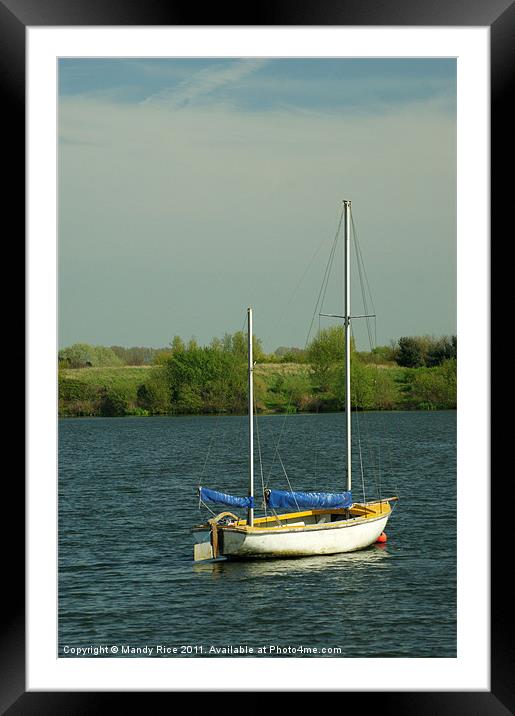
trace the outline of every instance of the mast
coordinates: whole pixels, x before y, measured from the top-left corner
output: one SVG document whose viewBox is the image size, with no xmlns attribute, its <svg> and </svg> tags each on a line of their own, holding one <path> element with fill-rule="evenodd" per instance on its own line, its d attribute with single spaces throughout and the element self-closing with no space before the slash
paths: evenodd
<svg viewBox="0 0 515 716">
<path fill-rule="evenodd" d="M 249 496 L 254 497 L 254 452 L 253 429 L 253 356 L 252 333 L 252 308 L 247 308 L 248 320 L 248 407 L 249 429 Z M 247 522 L 249 526 L 253 526 L 254 516 L 254 511 L 252 507 L 248 507 L 248 513 Z"/>
<path fill-rule="evenodd" d="M 351 374 L 350 351 L 351 347 L 350 342 L 350 233 L 350 221 L 351 201 L 344 199 L 344 269 L 345 281 L 344 308 L 345 330 L 345 399 L 346 433 L 347 481 L 346 487 L 347 491 L 351 491 L 352 477 L 352 446 L 351 423 Z"/>
</svg>

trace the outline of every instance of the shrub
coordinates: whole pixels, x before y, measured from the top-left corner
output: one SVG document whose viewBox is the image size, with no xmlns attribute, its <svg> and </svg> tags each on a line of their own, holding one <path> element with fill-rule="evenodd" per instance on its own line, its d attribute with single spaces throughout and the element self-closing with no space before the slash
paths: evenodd
<svg viewBox="0 0 515 716">
<path fill-rule="evenodd" d="M 193 344 L 184 350 L 179 350 L 165 361 L 166 375 L 170 389 L 172 408 L 173 412 L 244 412 L 247 399 L 247 372 L 246 363 L 239 354 L 212 347 L 201 348 Z"/>
<path fill-rule="evenodd" d="M 127 414 L 129 409 L 129 402 L 126 395 L 122 391 L 111 388 L 103 388 L 100 394 L 100 415 L 107 417 L 112 417 L 123 416 Z"/>
<path fill-rule="evenodd" d="M 64 378 L 59 374 L 58 387 L 58 395 L 59 399 L 67 403 L 84 401 L 84 402 L 97 400 L 99 396 L 99 389 L 97 386 L 77 380 Z"/>
<path fill-rule="evenodd" d="M 58 354 L 59 365 L 62 367 L 73 368 L 98 367 L 119 366 L 123 365 L 123 361 L 116 354 L 112 349 L 102 346 L 95 346 L 77 343 L 67 348 L 60 350 Z"/>
<path fill-rule="evenodd" d="M 156 367 L 153 371 L 149 379 L 144 383 L 139 385 L 137 389 L 137 406 L 150 414 L 167 414 L 171 411 L 170 394 L 170 389 L 165 370 L 161 367 Z"/>
<path fill-rule="evenodd" d="M 399 365 L 406 367 L 411 367 L 415 368 L 425 365 L 425 356 L 422 344 L 421 343 L 418 338 L 410 337 L 401 337 L 398 342 L 399 346 L 397 356 L 396 358 Z"/>
<path fill-rule="evenodd" d="M 456 407 L 456 361 L 452 359 L 438 367 L 432 368 L 422 368 L 417 370 L 414 375 L 411 383 L 410 400 L 416 407 L 431 409 L 447 409 Z"/>
<path fill-rule="evenodd" d="M 319 334 L 310 342 L 307 352 L 307 356 L 311 366 L 313 378 L 320 391 L 324 392 L 330 389 L 331 382 L 333 382 L 332 374 L 334 373 L 334 367 L 336 363 L 343 363 L 344 349 L 345 341 L 344 334 L 344 330 L 342 326 L 335 326 L 320 330 Z"/>
</svg>

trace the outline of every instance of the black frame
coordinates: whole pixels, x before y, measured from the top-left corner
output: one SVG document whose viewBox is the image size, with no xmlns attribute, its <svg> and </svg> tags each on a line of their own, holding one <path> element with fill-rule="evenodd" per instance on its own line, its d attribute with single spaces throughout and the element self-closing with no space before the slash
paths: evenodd
<svg viewBox="0 0 515 716">
<path fill-rule="evenodd" d="M 504 238 L 511 239 L 513 226 L 509 174 L 511 137 L 514 124 L 508 105 L 515 75 L 515 4 L 508 0 L 487 0 L 483 3 L 473 3 L 469 0 L 448 0 L 444 3 L 429 3 L 424 0 L 384 0 L 380 3 L 369 0 L 299 0 L 295 4 L 282 0 L 273 3 L 240 5 L 238 9 L 213 4 L 201 8 L 157 0 L 62 0 L 0 0 L 0 78 L 3 101 L 4 173 L 10 178 L 3 191 L 4 214 L 16 207 L 19 217 L 25 213 L 25 30 L 26 26 L 137 25 L 277 25 L 474 26 L 491 27 L 491 226 L 498 254 Z M 15 470 L 4 473 L 3 517 L 9 512 L 14 516 L 14 540 L 4 537 L 2 554 L 4 582 L 3 599 L 6 604 L 0 647 L 0 711 L 9 715 L 101 713 L 118 707 L 121 694 L 131 699 L 129 705 L 147 708 L 155 703 L 156 692 L 25 692 L 25 597 L 24 540 L 25 492 L 22 477 Z M 502 595 L 511 592 L 505 546 L 511 544 L 510 511 L 499 520 L 492 520 L 491 663 L 491 692 L 368 692 L 364 702 L 362 692 L 341 693 L 340 708 L 359 704 L 399 716 L 417 714 L 465 714 L 501 716 L 515 712 L 515 642 L 512 611 L 502 605 Z M 15 241 L 10 242 L 24 263 L 24 236 L 18 219 Z M 503 504 L 515 504 L 511 475 L 502 487 Z M 495 433 L 499 444 L 504 444 L 508 428 L 505 420 L 496 422 Z M 17 348 L 25 343 L 21 320 L 9 327 L 15 331 Z M 5 160 L 5 145 L 12 149 L 12 162 Z M 21 404 L 19 390 L 9 406 Z M 222 700 L 221 707 L 231 705 Z"/>
</svg>

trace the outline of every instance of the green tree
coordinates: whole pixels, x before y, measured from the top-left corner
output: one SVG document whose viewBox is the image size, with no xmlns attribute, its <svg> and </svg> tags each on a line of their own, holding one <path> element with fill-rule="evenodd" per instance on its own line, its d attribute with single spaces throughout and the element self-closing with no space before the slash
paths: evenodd
<svg viewBox="0 0 515 716">
<path fill-rule="evenodd" d="M 415 407 L 431 409 L 450 409 L 456 407 L 456 362 L 453 358 L 444 362 L 441 366 L 430 368 L 420 368 L 414 372 L 411 383 L 410 400 Z"/>
<path fill-rule="evenodd" d="M 358 408 L 364 410 L 375 408 L 375 390 L 377 379 L 377 369 L 373 366 L 369 366 L 363 363 L 354 352 L 351 356 L 351 405 L 353 409 Z M 335 397 L 335 407 L 338 409 L 343 409 L 345 404 L 345 375 L 343 363 L 333 369 L 330 393 Z"/>
<path fill-rule="evenodd" d="M 424 365 L 425 359 L 424 348 L 419 338 L 415 337 L 401 337 L 398 342 L 397 363 L 402 366 L 416 368 Z"/>
<path fill-rule="evenodd" d="M 313 378 L 320 391 L 325 392 L 329 389 L 333 381 L 334 375 L 332 375 L 335 364 L 340 363 L 343 365 L 344 356 L 345 336 L 343 326 L 332 326 L 321 330 L 313 339 L 309 345 L 307 351 L 307 356 L 311 366 Z"/>
<path fill-rule="evenodd" d="M 58 354 L 58 359 L 60 367 L 73 368 L 98 367 L 121 366 L 123 362 L 110 347 L 98 346 L 93 346 L 88 344 L 76 343 L 69 347 L 60 350 Z"/>
<path fill-rule="evenodd" d="M 123 361 L 115 353 L 111 348 L 102 346 L 95 346 L 93 349 L 93 367 L 114 367 L 123 365 Z"/>
<path fill-rule="evenodd" d="M 372 360 L 369 362 L 380 364 L 394 363 L 396 360 L 396 353 L 395 345 L 390 345 L 376 346 L 371 352 L 372 356 Z"/>
<path fill-rule="evenodd" d="M 282 362 L 287 363 L 305 363 L 307 360 L 306 351 L 300 348 L 294 346 L 290 347 L 280 346 L 270 357 L 273 359 L 278 359 Z"/>
<path fill-rule="evenodd" d="M 73 368 L 82 368 L 92 366 L 94 362 L 94 350 L 91 345 L 87 344 L 76 343 L 69 347 L 60 350 L 58 356 L 59 364 L 64 367 Z"/>
<path fill-rule="evenodd" d="M 151 365 L 154 361 L 155 355 L 158 351 L 156 349 L 144 347 L 138 347 L 136 346 L 128 348 L 120 346 L 111 346 L 111 350 L 118 356 L 124 365 L 132 366 Z"/>
<path fill-rule="evenodd" d="M 392 410 L 396 405 L 400 397 L 390 370 L 374 368 L 371 367 L 370 370 L 374 370 L 373 381 L 373 408 L 381 410 Z"/>
<path fill-rule="evenodd" d="M 211 347 L 201 348 L 191 342 L 186 350 L 174 352 L 166 362 L 166 373 L 170 389 L 172 409 L 176 412 L 215 412 L 219 411 L 240 412 L 245 404 L 246 388 L 246 364 L 244 360 L 224 351 Z"/>
<path fill-rule="evenodd" d="M 446 403 L 445 407 L 453 409 L 457 407 L 457 358 L 450 358 L 452 359 L 445 360 L 440 367 L 440 369 L 444 378 L 446 386 Z"/>
<path fill-rule="evenodd" d="M 175 335 L 172 340 L 170 344 L 171 351 L 174 352 L 181 352 L 185 350 L 186 348 L 185 344 L 183 340 L 180 336 L 176 335 Z"/>
<path fill-rule="evenodd" d="M 171 410 L 170 393 L 170 388 L 166 373 L 166 368 L 161 367 L 154 368 L 150 377 L 145 383 L 139 385 L 137 389 L 137 405 L 151 414 L 158 415 L 168 414 Z"/>
<path fill-rule="evenodd" d="M 441 365 L 446 360 L 456 359 L 457 355 L 457 347 L 456 336 L 444 336 L 432 342 L 428 350 L 426 360 L 426 364 L 430 367 Z"/>
<path fill-rule="evenodd" d="M 100 398 L 100 413 L 102 416 L 109 417 L 123 416 L 127 414 L 129 409 L 129 402 L 126 394 L 121 390 L 110 387 L 106 387 L 101 391 Z"/>
</svg>

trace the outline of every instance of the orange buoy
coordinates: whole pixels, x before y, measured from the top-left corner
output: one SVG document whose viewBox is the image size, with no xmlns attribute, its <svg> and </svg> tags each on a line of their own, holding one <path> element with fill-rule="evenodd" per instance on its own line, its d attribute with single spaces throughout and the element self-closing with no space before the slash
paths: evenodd
<svg viewBox="0 0 515 716">
<path fill-rule="evenodd" d="M 379 543 L 385 543 L 387 540 L 387 536 L 385 532 L 382 532 L 380 536 L 377 538 L 376 542 Z"/>
</svg>

